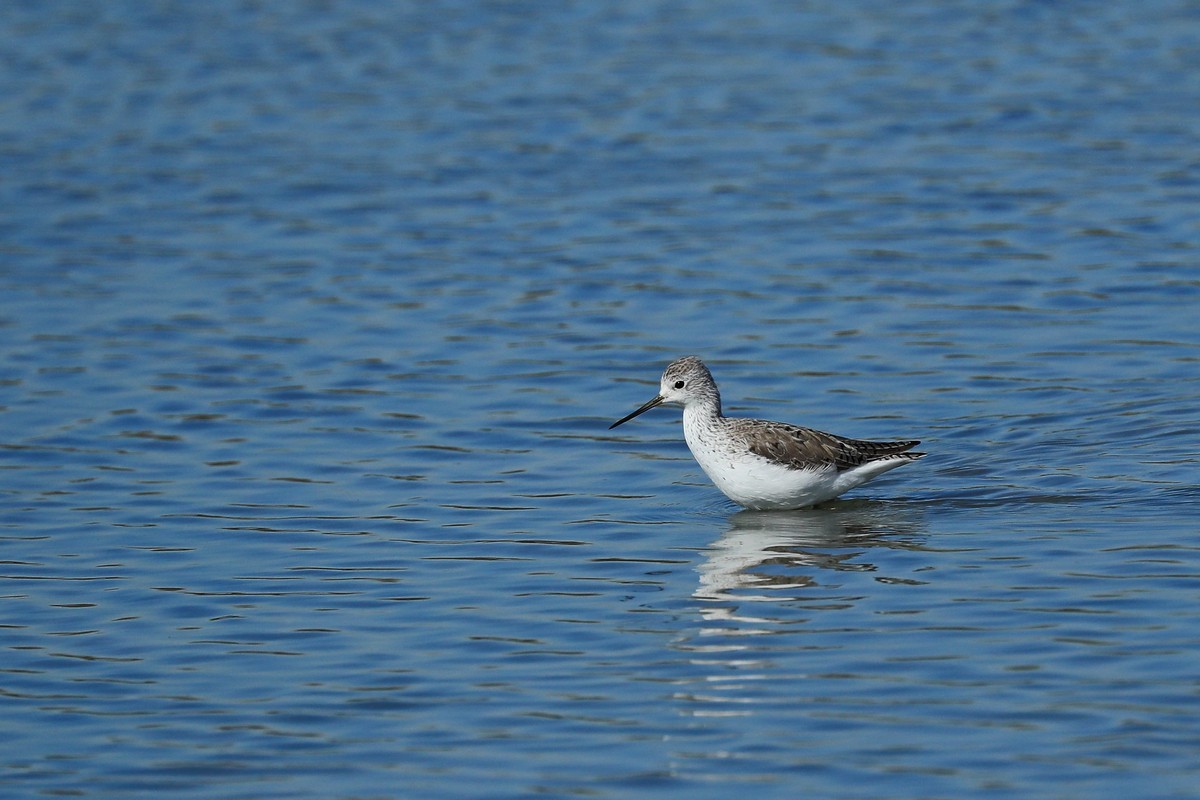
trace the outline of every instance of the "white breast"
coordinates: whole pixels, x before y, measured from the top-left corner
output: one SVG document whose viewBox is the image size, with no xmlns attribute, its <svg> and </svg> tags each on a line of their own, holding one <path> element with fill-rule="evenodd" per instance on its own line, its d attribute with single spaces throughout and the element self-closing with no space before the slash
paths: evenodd
<svg viewBox="0 0 1200 800">
<path fill-rule="evenodd" d="M 839 488 L 841 475 L 832 467 L 807 470 L 792 469 L 750 452 L 742 442 L 729 437 L 722 420 L 688 413 L 691 409 L 685 409 L 684 418 L 685 439 L 695 459 L 717 487 L 733 501 L 747 508 L 761 510 L 790 509 L 815 504 L 832 498 L 852 487 Z"/>
</svg>

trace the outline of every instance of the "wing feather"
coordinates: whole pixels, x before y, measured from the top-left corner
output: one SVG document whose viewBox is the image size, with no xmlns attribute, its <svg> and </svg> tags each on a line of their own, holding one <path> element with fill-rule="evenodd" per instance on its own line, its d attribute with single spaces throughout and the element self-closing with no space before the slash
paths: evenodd
<svg viewBox="0 0 1200 800">
<path fill-rule="evenodd" d="M 868 462 L 900 455 L 914 459 L 921 457 L 924 453 L 908 453 L 920 440 L 880 441 L 852 439 L 800 426 L 755 420 L 740 420 L 730 419 L 729 423 L 737 426 L 739 435 L 749 440 L 751 452 L 794 469 L 833 468 L 841 472 Z"/>
</svg>

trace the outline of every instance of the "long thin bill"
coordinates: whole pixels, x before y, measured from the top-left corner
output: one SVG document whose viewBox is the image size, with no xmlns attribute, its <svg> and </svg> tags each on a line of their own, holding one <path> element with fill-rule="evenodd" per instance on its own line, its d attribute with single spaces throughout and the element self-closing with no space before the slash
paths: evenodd
<svg viewBox="0 0 1200 800">
<path fill-rule="evenodd" d="M 609 426 L 610 430 L 628 421 L 653 408 L 663 403 L 664 399 L 661 395 L 657 395 L 649 401 L 631 413 Z"/>
</svg>

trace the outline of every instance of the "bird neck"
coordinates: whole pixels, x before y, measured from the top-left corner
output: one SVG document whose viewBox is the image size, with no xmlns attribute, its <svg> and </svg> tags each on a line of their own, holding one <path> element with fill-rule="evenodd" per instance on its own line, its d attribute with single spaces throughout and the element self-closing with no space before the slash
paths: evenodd
<svg viewBox="0 0 1200 800">
<path fill-rule="evenodd" d="M 719 396 L 694 400 L 686 405 L 683 412 L 685 427 L 714 427 L 723 418 Z"/>
</svg>

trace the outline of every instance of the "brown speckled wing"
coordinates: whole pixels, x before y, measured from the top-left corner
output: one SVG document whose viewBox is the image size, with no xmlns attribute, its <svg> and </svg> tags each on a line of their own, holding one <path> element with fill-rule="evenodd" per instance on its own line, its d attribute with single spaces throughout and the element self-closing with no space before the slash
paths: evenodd
<svg viewBox="0 0 1200 800">
<path fill-rule="evenodd" d="M 794 469 L 811 469 L 831 466 L 840 472 L 867 462 L 902 454 L 914 460 L 925 454 L 905 452 L 918 444 L 918 440 L 900 441 L 874 441 L 850 439 L 803 427 L 757 420 L 729 420 L 736 426 L 738 436 L 748 439 L 750 452 Z"/>
</svg>

